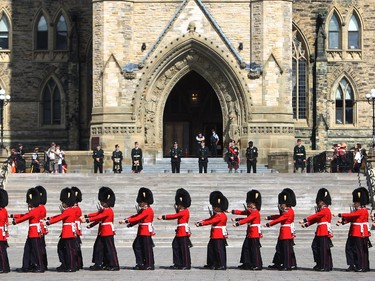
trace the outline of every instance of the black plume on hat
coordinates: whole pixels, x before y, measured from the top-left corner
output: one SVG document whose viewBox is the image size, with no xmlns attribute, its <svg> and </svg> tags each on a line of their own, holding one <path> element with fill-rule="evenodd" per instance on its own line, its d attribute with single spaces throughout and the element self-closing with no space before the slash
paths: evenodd
<svg viewBox="0 0 375 281">
<path fill-rule="evenodd" d="M 257 206 L 256 207 L 260 212 L 262 203 L 261 193 L 259 191 L 255 190 L 252 190 L 247 193 L 246 203 L 253 203 Z"/>
<path fill-rule="evenodd" d="M 40 204 L 41 204 L 45 205 L 47 202 L 47 193 L 46 189 L 42 186 L 39 185 L 34 188 L 37 189 L 40 195 Z"/>
<path fill-rule="evenodd" d="M 368 190 L 366 188 L 362 187 L 356 189 L 352 192 L 353 198 L 353 202 L 360 202 L 360 205 L 363 206 L 367 205 L 370 203 Z"/>
<path fill-rule="evenodd" d="M 182 188 L 181 188 L 176 191 L 175 200 L 175 204 L 177 205 L 181 205 L 185 208 L 186 208 L 190 207 L 191 203 L 191 198 L 189 192 Z"/>
<path fill-rule="evenodd" d="M 289 206 L 295 207 L 296 205 L 296 196 L 293 190 L 289 188 L 286 188 L 282 191 L 285 191 L 289 193 L 291 197 L 291 205 Z"/>
<path fill-rule="evenodd" d="M 149 205 L 153 204 L 154 200 L 153 198 L 153 194 L 151 190 L 147 188 L 143 187 L 142 186 L 139 190 L 138 195 L 136 199 L 136 203 L 145 202 Z"/>
<path fill-rule="evenodd" d="M 328 190 L 324 188 L 321 188 L 318 192 L 316 198 L 316 204 L 317 204 L 321 201 L 322 201 L 327 205 L 331 205 L 331 198 L 330 194 Z"/>
<path fill-rule="evenodd" d="M 228 199 L 220 192 L 219 191 L 215 191 L 210 194 L 210 203 L 212 206 L 213 207 L 217 207 L 221 209 L 222 211 L 226 211 L 228 209 L 229 205 Z"/>
<path fill-rule="evenodd" d="M 35 207 L 39 206 L 40 202 L 40 194 L 38 190 L 34 188 L 30 188 L 27 192 L 26 197 L 26 203 L 34 207 Z"/>
<path fill-rule="evenodd" d="M 75 197 L 75 201 L 77 202 L 81 202 L 82 200 L 82 193 L 78 187 L 74 186 L 71 188 L 74 193 Z"/>
<path fill-rule="evenodd" d="M 293 206 L 294 200 L 293 202 L 293 197 L 287 190 L 283 190 L 278 196 L 278 204 L 284 204 L 288 206 L 288 207 Z"/>
<path fill-rule="evenodd" d="M 105 203 L 110 207 L 114 207 L 116 199 L 115 195 L 112 189 L 108 187 L 104 187 L 104 186 L 100 188 L 98 194 L 98 200 Z"/>
<path fill-rule="evenodd" d="M 5 208 L 8 204 L 8 194 L 6 190 L 1 188 L 0 189 L 0 206 L 1 208 Z"/>
<path fill-rule="evenodd" d="M 68 206 L 70 207 L 74 206 L 75 200 L 74 192 L 71 189 L 67 187 L 63 189 L 62 188 L 60 195 L 60 201 L 64 203 Z"/>
</svg>

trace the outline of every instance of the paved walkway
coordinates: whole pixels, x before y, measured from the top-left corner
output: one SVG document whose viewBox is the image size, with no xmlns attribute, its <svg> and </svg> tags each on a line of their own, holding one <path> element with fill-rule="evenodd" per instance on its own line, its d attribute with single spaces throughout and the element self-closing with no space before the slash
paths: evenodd
<svg viewBox="0 0 375 281">
<path fill-rule="evenodd" d="M 134 265 L 134 257 L 132 249 L 127 247 L 117 249 L 121 267 L 120 271 L 114 272 L 81 270 L 75 273 L 59 273 L 54 270 L 59 264 L 55 245 L 50 245 L 48 248 L 49 271 L 41 274 L 29 273 L 19 273 L 15 272 L 16 268 L 21 266 L 22 260 L 23 249 L 18 247 L 8 248 L 8 252 L 12 272 L 1 276 L 2 280 L 73 280 L 158 280 L 265 280 L 269 281 L 274 280 L 345 280 L 374 280 L 375 276 L 375 270 L 365 273 L 361 273 L 345 272 L 346 265 L 344 248 L 336 246 L 333 249 L 333 253 L 334 270 L 331 272 L 315 272 L 310 269 L 314 266 L 311 249 L 302 247 L 295 247 L 297 261 L 299 270 L 288 272 L 282 272 L 266 269 L 256 272 L 237 270 L 241 249 L 233 247 L 227 247 L 228 263 L 228 270 L 224 271 L 215 271 L 202 269 L 206 259 L 206 247 L 193 247 L 191 251 L 193 267 L 191 271 L 181 271 L 167 269 L 172 263 L 172 253 L 171 248 L 155 247 L 155 255 L 156 267 L 155 271 L 135 271 L 131 269 Z M 262 251 L 263 263 L 265 267 L 271 262 L 274 252 L 274 247 L 263 247 Z M 88 247 L 83 249 L 84 261 L 84 267 L 87 268 L 91 265 L 91 259 L 92 249 Z M 374 269 L 375 263 L 375 253 L 374 248 L 370 248 L 370 264 Z"/>
</svg>

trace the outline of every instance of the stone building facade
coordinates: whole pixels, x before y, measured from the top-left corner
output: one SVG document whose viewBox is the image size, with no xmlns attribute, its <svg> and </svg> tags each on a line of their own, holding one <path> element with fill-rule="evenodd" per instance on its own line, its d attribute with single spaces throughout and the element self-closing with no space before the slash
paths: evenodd
<svg viewBox="0 0 375 281">
<path fill-rule="evenodd" d="M 372 109 L 364 95 L 374 88 L 375 68 L 375 8 L 371 0 L 294 0 L 138 0 L 28 1 L 0 0 L 1 17 L 8 22 L 9 48 L 0 50 L 0 86 L 11 95 L 11 102 L 5 107 L 4 140 L 6 144 L 25 143 L 29 146 L 56 141 L 73 150 L 88 149 L 99 142 L 108 151 L 116 144 L 128 151 L 136 140 L 143 149 L 147 160 L 152 162 L 166 155 L 173 141 L 178 141 L 187 155 L 195 155 L 195 135 L 201 130 L 209 140 L 211 128 L 219 132 L 221 149 L 232 139 L 239 143 L 243 153 L 248 141 L 252 139 L 261 152 L 260 159 L 265 162 L 270 152 L 291 151 L 296 138 L 302 138 L 308 149 L 330 149 L 333 143 L 342 142 L 371 144 Z M 43 44 L 43 16 L 47 24 L 47 49 L 39 49 L 38 42 Z M 57 42 L 63 41 L 65 35 L 67 43 L 63 50 Z M 54 102 L 53 95 L 56 91 L 61 97 Z M 66 27 L 61 22 L 61 14 Z"/>
</svg>

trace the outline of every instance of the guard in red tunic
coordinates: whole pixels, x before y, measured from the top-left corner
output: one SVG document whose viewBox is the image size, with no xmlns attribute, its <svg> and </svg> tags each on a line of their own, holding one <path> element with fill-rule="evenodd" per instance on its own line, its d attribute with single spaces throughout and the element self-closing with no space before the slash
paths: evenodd
<svg viewBox="0 0 375 281">
<path fill-rule="evenodd" d="M 369 195 L 368 190 L 362 187 L 356 189 L 352 192 L 354 211 L 350 213 L 339 213 L 338 216 L 342 219 L 339 219 L 337 224 L 343 224 L 350 223 L 349 235 L 347 241 L 345 250 L 346 254 L 347 263 L 350 267 L 346 271 L 366 272 L 370 270 L 368 250 L 370 232 L 369 231 L 369 215 L 366 207 L 369 203 Z"/>
<path fill-rule="evenodd" d="M 299 222 L 303 228 L 307 227 L 317 222 L 317 227 L 314 239 L 311 247 L 313 252 L 314 260 L 316 264 L 313 269 L 317 271 L 331 271 L 333 266 L 332 261 L 332 257 L 330 249 L 332 245 L 331 239 L 333 236 L 331 228 L 331 223 L 332 215 L 329 207 L 331 204 L 331 197 L 329 192 L 326 188 L 321 188 L 318 192 L 316 198 L 317 212 L 309 217 L 305 218 Z"/>
<path fill-rule="evenodd" d="M 10 270 L 9 261 L 7 253 L 8 244 L 7 241 L 8 235 L 9 237 L 8 230 L 8 213 L 6 207 L 8 204 L 8 195 L 6 190 L 0 188 L 0 273 L 8 273 Z"/>
<path fill-rule="evenodd" d="M 46 189 L 42 186 L 36 186 L 35 188 L 39 191 L 40 197 L 40 203 L 38 207 L 40 210 L 41 220 L 40 220 L 42 236 L 43 248 L 43 260 L 45 269 L 47 270 L 48 264 L 47 254 L 46 247 L 45 237 L 48 233 L 48 227 L 44 224 L 44 220 L 47 216 L 47 211 L 45 206 L 47 202 L 47 193 Z"/>
<path fill-rule="evenodd" d="M 25 214 L 15 214 L 10 216 L 13 218 L 12 224 L 15 225 L 25 221 L 29 221 L 28 237 L 25 244 L 23 257 L 22 268 L 17 269 L 18 272 L 44 272 L 46 268 L 43 261 L 45 253 L 43 252 L 45 248 L 43 244 L 42 238 L 42 230 L 41 226 L 40 221 L 43 218 L 38 207 L 40 202 L 40 195 L 38 189 L 32 188 L 27 191 L 26 198 L 26 203 L 28 204 L 29 212 Z"/>
<path fill-rule="evenodd" d="M 211 225 L 211 233 L 209 242 L 207 248 L 207 265 L 203 266 L 206 268 L 218 270 L 226 270 L 227 266 L 226 248 L 227 244 L 226 240 L 228 236 L 226 226 L 227 220 L 227 216 L 225 212 L 228 210 L 229 203 L 226 197 L 219 191 L 215 191 L 210 194 L 210 203 L 213 208 L 213 213 L 210 218 L 200 221 L 199 221 L 194 224 L 198 227 L 202 226 Z"/>
<path fill-rule="evenodd" d="M 262 270 L 262 261 L 260 249 L 261 247 L 260 238 L 262 238 L 261 225 L 260 211 L 261 207 L 261 195 L 259 191 L 255 190 L 252 190 L 247 193 L 246 204 L 247 202 L 247 209 L 243 210 L 232 210 L 232 214 L 241 215 L 245 215 L 248 217 L 242 218 L 232 218 L 233 223 L 234 222 L 233 226 L 237 227 L 244 224 L 247 224 L 247 235 L 244 241 L 242 249 L 240 262 L 243 264 L 239 266 L 240 269 L 249 270 Z"/>
<path fill-rule="evenodd" d="M 62 230 L 58 244 L 57 249 L 60 262 L 61 262 L 61 266 L 57 267 L 56 270 L 60 272 L 74 272 L 77 270 L 76 259 L 76 222 L 76 211 L 73 207 L 75 202 L 75 198 L 74 193 L 70 188 L 66 187 L 61 191 L 60 196 L 60 200 L 62 203 L 62 213 L 47 219 L 46 224 L 49 225 L 54 224 L 60 221 L 63 221 Z"/>
<path fill-rule="evenodd" d="M 138 195 L 136 200 L 139 209 L 138 213 L 123 220 L 118 223 L 123 224 L 127 223 L 128 228 L 138 224 L 138 229 L 137 236 L 133 243 L 133 250 L 135 254 L 136 262 L 136 266 L 132 269 L 139 270 L 154 270 L 154 255 L 153 250 L 154 244 L 152 238 L 154 231 L 152 223 L 154 218 L 154 212 L 151 206 L 154 203 L 152 191 L 147 188 L 143 187 L 139 189 Z"/>
<path fill-rule="evenodd" d="M 280 214 L 266 217 L 267 220 L 273 220 L 263 226 L 270 227 L 279 223 L 281 224 L 279 234 L 278 241 L 276 247 L 276 251 L 275 255 L 273 259 L 273 264 L 268 267 L 272 269 L 287 270 L 291 270 L 296 268 L 296 263 L 294 251 L 293 247 L 294 245 L 295 230 L 294 223 L 294 211 L 292 207 L 295 203 L 295 196 L 293 191 L 293 193 L 286 189 L 284 189 L 278 196 L 278 201 Z"/>
<path fill-rule="evenodd" d="M 90 270 L 101 270 L 116 271 L 120 270 L 117 253 L 114 241 L 114 235 L 116 234 L 114 230 L 114 213 L 112 208 L 114 207 L 116 198 L 112 189 L 108 187 L 100 187 L 98 194 L 98 199 L 102 208 L 99 209 L 98 212 L 92 213 L 80 218 L 82 222 L 91 223 L 88 227 L 89 228 L 99 223 L 98 235 L 94 245 L 92 262 L 95 264 L 90 266 Z"/>
<path fill-rule="evenodd" d="M 173 264 L 170 268 L 174 269 L 187 270 L 191 268 L 191 260 L 190 251 L 191 243 L 189 238 L 191 234 L 190 229 L 188 224 L 190 216 L 189 208 L 191 204 L 191 198 L 189 193 L 185 189 L 181 188 L 176 191 L 175 200 L 175 206 L 176 212 L 175 214 L 159 215 L 158 218 L 160 220 L 168 220 L 177 219 L 177 224 L 176 235 L 172 243 L 173 255 Z"/>
<path fill-rule="evenodd" d="M 83 267 L 83 260 L 81 248 L 82 241 L 81 240 L 82 233 L 81 222 L 80 217 L 81 219 L 82 213 L 81 209 L 78 203 L 82 201 L 82 193 L 78 187 L 73 186 L 72 188 L 71 188 L 74 193 L 75 199 L 75 203 L 73 207 L 75 209 L 76 213 L 76 221 L 75 219 L 76 227 L 76 233 L 77 237 L 76 238 L 76 249 L 77 253 L 76 256 L 76 260 L 77 270 L 82 269 Z"/>
</svg>

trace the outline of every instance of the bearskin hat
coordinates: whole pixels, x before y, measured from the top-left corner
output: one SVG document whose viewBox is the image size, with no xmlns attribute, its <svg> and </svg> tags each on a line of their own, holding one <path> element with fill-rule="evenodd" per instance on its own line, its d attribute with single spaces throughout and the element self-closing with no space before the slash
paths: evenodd
<svg viewBox="0 0 375 281">
<path fill-rule="evenodd" d="M 38 190 L 34 188 L 30 188 L 27 192 L 26 197 L 26 203 L 34 207 L 35 207 L 39 206 L 40 202 L 40 194 Z"/>
<path fill-rule="evenodd" d="M 370 203 L 369 198 L 369 194 L 367 189 L 363 187 L 361 187 L 356 189 L 352 192 L 353 198 L 353 202 L 360 202 L 361 206 L 364 206 L 369 204 Z"/>
<path fill-rule="evenodd" d="M 142 186 L 139 190 L 138 195 L 136 199 L 137 204 L 138 203 L 142 202 L 146 202 L 148 205 L 152 205 L 154 201 L 153 196 L 153 194 L 151 190 L 147 188 L 143 187 Z"/>
<path fill-rule="evenodd" d="M 8 204 L 8 194 L 6 190 L 1 188 L 0 189 L 0 206 L 1 208 L 5 208 Z"/>
<path fill-rule="evenodd" d="M 212 206 L 213 207 L 217 207 L 221 209 L 222 211 L 226 211 L 228 209 L 229 205 L 228 199 L 220 192 L 219 191 L 215 191 L 210 194 L 210 203 Z"/>
<path fill-rule="evenodd" d="M 98 200 L 101 202 L 108 203 L 106 204 L 110 207 L 114 207 L 116 199 L 115 195 L 112 189 L 108 187 L 104 187 L 104 186 L 100 188 L 98 194 Z"/>
<path fill-rule="evenodd" d="M 296 206 L 296 196 L 293 190 L 289 188 L 286 188 L 282 191 L 285 191 L 289 193 L 291 197 L 291 205 L 289 206 L 294 207 Z"/>
<path fill-rule="evenodd" d="M 75 202 L 81 202 L 82 200 L 82 193 L 78 187 L 73 186 L 72 188 L 71 188 L 74 193 L 75 197 Z"/>
<path fill-rule="evenodd" d="M 175 200 L 175 204 L 177 205 L 181 205 L 185 208 L 186 208 L 190 207 L 191 203 L 191 198 L 189 192 L 182 188 L 181 188 L 176 191 Z"/>
<path fill-rule="evenodd" d="M 45 205 L 47 202 L 47 193 L 46 189 L 42 186 L 39 185 L 34 188 L 37 189 L 40 195 L 40 204 Z"/>
<path fill-rule="evenodd" d="M 278 199 L 278 204 L 284 204 L 288 206 L 289 207 L 294 205 L 292 204 L 296 201 L 293 201 L 293 195 L 291 195 L 288 191 L 284 189 L 280 194 L 279 192 Z"/>
<path fill-rule="evenodd" d="M 262 200 L 261 197 L 261 193 L 259 191 L 255 190 L 252 190 L 247 193 L 246 203 L 254 203 L 256 206 L 259 212 L 261 209 Z"/>
<path fill-rule="evenodd" d="M 331 205 L 331 198 L 330 194 L 328 190 L 324 188 L 321 188 L 318 192 L 316 198 L 316 204 L 317 204 L 321 201 L 322 201 L 327 205 Z"/>
<path fill-rule="evenodd" d="M 60 195 L 60 201 L 64 203 L 69 207 L 70 207 L 74 206 L 75 200 L 74 192 L 69 188 L 67 187 L 63 189 L 62 188 Z"/>
</svg>

